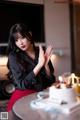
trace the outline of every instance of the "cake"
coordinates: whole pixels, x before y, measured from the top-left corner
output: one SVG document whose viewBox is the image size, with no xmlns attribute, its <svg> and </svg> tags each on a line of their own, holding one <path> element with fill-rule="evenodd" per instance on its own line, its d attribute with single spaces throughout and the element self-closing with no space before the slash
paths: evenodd
<svg viewBox="0 0 80 120">
<path fill-rule="evenodd" d="M 74 88 L 70 88 L 72 87 L 68 88 L 64 86 L 61 87 L 63 88 L 56 88 L 55 86 L 51 86 L 49 89 L 49 98 L 53 100 L 54 101 L 58 102 L 59 103 L 71 103 L 76 102 L 76 94 L 74 90 Z"/>
<path fill-rule="evenodd" d="M 80 85 L 80 77 L 76 76 L 73 72 L 71 75 L 67 74 L 64 74 L 60 76 L 59 77 L 58 81 L 55 81 L 57 82 L 53 84 L 49 89 L 49 98 L 54 101 L 60 103 L 72 103 L 77 101 L 76 97 L 77 99 L 77 94 L 75 93 L 80 93 L 79 88 L 80 90 L 79 86 L 80 88 L 79 83 Z"/>
</svg>

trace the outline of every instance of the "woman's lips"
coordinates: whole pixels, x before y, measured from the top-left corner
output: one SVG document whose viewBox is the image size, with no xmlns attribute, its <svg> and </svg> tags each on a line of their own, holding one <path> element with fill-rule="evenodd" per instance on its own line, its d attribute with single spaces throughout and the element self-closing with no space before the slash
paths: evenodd
<svg viewBox="0 0 80 120">
<path fill-rule="evenodd" d="M 22 46 L 21 47 L 21 48 L 25 48 L 25 45 L 24 45 Z"/>
</svg>

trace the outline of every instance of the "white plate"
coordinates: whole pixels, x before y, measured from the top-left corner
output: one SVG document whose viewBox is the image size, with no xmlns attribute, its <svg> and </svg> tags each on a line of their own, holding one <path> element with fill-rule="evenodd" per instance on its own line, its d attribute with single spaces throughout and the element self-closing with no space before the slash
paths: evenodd
<svg viewBox="0 0 80 120">
<path fill-rule="evenodd" d="M 55 104 L 54 101 L 50 100 L 52 99 L 47 98 L 45 99 L 36 99 L 32 101 L 31 102 L 30 104 L 33 109 L 42 109 L 46 111 L 54 111 L 55 109 L 61 112 L 62 113 L 69 114 L 73 112 L 75 113 L 76 111 L 80 111 L 80 102 L 75 102 L 71 104 L 62 104 L 64 105 L 59 104 Z"/>
</svg>

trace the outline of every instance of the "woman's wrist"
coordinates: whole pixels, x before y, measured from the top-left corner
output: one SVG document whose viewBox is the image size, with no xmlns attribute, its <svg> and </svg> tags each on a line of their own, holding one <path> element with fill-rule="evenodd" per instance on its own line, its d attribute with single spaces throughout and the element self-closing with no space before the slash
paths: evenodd
<svg viewBox="0 0 80 120">
<path fill-rule="evenodd" d="M 42 65 L 41 67 L 38 63 L 33 70 L 34 74 L 37 75 L 41 69 L 42 67 Z"/>
<path fill-rule="evenodd" d="M 45 65 L 45 69 L 48 76 L 50 76 L 50 70 L 48 65 L 49 64 Z"/>
</svg>

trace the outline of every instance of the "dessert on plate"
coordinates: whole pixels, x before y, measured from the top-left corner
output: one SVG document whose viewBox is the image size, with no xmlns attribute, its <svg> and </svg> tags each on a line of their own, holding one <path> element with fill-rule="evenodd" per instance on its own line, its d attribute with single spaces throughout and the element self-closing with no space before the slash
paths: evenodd
<svg viewBox="0 0 80 120">
<path fill-rule="evenodd" d="M 71 84 L 71 81 L 70 84 L 68 80 L 68 82 L 64 82 L 62 81 L 60 82 L 61 81 L 58 82 L 53 84 L 49 89 L 49 98 L 56 102 L 63 103 L 68 103 L 66 104 L 76 102 L 76 94 L 74 89 Z"/>
</svg>

